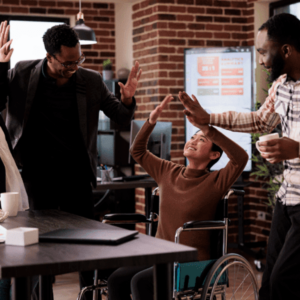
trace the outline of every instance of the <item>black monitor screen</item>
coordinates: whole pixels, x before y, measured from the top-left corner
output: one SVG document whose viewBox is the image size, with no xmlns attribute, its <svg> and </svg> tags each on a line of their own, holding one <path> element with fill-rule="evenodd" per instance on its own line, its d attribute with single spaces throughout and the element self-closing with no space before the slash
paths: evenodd
<svg viewBox="0 0 300 300">
<path fill-rule="evenodd" d="M 152 133 L 151 133 L 147 147 L 148 150 L 155 155 L 163 159 L 170 160 L 171 141 L 172 129 L 172 122 L 157 122 L 155 127 Z M 130 146 L 131 146 L 137 134 L 143 125 L 144 125 L 145 121 L 138 120 L 134 120 L 131 122 L 130 141 Z M 129 153 L 129 164 L 133 159 Z"/>
</svg>

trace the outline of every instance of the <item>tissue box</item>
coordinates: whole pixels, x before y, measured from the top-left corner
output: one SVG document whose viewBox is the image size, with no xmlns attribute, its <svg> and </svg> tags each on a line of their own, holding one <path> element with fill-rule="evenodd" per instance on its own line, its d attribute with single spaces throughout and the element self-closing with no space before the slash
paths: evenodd
<svg viewBox="0 0 300 300">
<path fill-rule="evenodd" d="M 20 227 L 16 228 L 10 229 L 6 231 L 6 245 L 26 246 L 28 245 L 35 244 L 39 242 L 39 233 L 38 228 Z"/>
</svg>

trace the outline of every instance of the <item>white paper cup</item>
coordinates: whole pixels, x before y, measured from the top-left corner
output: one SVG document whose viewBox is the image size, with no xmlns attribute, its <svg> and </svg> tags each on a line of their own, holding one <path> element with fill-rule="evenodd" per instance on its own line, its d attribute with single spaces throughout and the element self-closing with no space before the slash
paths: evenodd
<svg viewBox="0 0 300 300">
<path fill-rule="evenodd" d="M 260 151 L 259 146 L 259 142 L 263 142 L 275 139 L 279 139 L 279 134 L 277 133 L 272 133 L 274 134 L 263 135 L 265 136 L 260 136 L 258 141 L 256 143 L 256 147 L 259 152 L 264 154 L 268 154 L 270 153 L 262 152 Z M 267 159 L 268 161 L 271 159 Z"/>
<path fill-rule="evenodd" d="M 1 193 L 0 199 L 1 203 L 1 207 L 4 212 L 8 212 L 10 218 L 11 217 L 17 216 L 18 212 L 19 202 L 19 197 L 20 197 L 19 193 L 15 192 L 8 192 L 6 193 Z"/>
</svg>

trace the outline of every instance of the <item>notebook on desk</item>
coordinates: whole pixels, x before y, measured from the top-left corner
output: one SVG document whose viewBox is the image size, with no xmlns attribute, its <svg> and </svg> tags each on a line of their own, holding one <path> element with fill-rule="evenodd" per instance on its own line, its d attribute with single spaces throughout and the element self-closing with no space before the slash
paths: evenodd
<svg viewBox="0 0 300 300">
<path fill-rule="evenodd" d="M 119 244 L 131 239 L 139 233 L 137 231 L 123 230 L 125 229 L 120 230 L 116 229 L 111 230 L 109 229 L 71 229 L 60 229 L 42 234 L 39 235 L 39 242 L 58 242 L 69 243 L 104 244 Z"/>
</svg>

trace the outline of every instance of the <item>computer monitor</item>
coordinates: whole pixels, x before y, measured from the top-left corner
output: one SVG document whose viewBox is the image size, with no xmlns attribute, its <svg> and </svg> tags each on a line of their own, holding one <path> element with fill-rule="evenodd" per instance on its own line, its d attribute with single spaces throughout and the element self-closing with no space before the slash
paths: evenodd
<svg viewBox="0 0 300 300">
<path fill-rule="evenodd" d="M 172 122 L 157 122 L 155 127 L 152 133 L 151 133 L 147 147 L 148 150 L 155 155 L 163 159 L 170 160 L 171 143 L 172 127 Z M 130 148 L 137 134 L 146 121 L 136 120 L 131 121 L 130 142 Z M 134 160 L 129 153 L 129 163 L 132 163 Z"/>
</svg>

